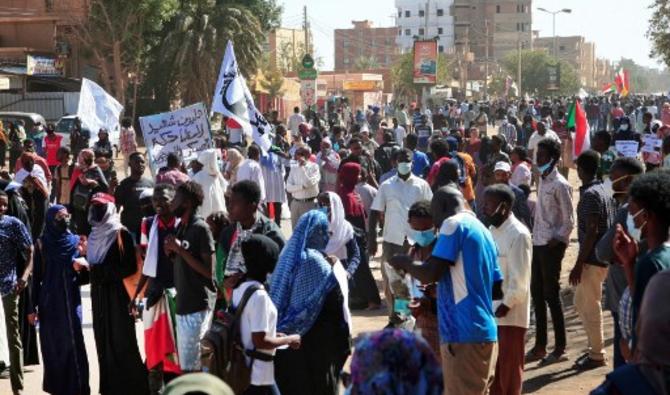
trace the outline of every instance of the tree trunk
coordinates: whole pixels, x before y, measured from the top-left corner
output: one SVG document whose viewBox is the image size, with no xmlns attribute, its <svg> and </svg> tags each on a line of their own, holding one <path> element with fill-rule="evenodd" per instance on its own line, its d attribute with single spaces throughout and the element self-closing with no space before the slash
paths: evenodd
<svg viewBox="0 0 670 395">
<path fill-rule="evenodd" d="M 114 75 L 114 87 L 113 94 L 120 103 L 125 106 L 126 105 L 125 98 L 125 80 L 127 76 L 122 64 L 122 57 L 121 42 L 117 40 L 113 44 L 113 51 L 112 55 Z"/>
</svg>

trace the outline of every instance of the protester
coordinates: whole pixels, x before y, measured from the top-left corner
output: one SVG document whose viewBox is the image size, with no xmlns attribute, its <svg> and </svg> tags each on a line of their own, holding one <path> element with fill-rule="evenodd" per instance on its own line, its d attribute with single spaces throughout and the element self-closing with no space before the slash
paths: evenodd
<svg viewBox="0 0 670 395">
<path fill-rule="evenodd" d="M 87 235 L 91 232 L 91 226 L 88 221 L 88 213 L 90 205 L 90 200 L 94 193 L 103 192 L 108 192 L 108 184 L 102 172 L 98 166 L 93 163 L 94 157 L 94 152 L 89 149 L 84 149 L 79 152 L 76 165 L 71 176 L 70 183 L 70 202 L 72 209 L 72 223 L 74 234 Z"/>
<path fill-rule="evenodd" d="M 261 193 L 261 201 L 263 204 L 266 200 L 265 183 L 263 177 L 263 173 L 260 164 L 261 150 L 257 145 L 253 144 L 247 149 L 247 155 L 248 159 L 245 159 L 239 166 L 236 176 L 237 181 L 248 180 L 254 181 L 259 185 Z"/>
<path fill-rule="evenodd" d="M 397 255 L 389 263 L 397 270 L 403 270 L 424 283 L 439 282 L 437 294 L 443 376 L 446 393 L 487 393 L 491 385 L 495 369 L 495 363 L 498 353 L 496 324 L 491 300 L 501 298 L 502 275 L 498 266 L 495 242 L 490 233 L 468 208 L 460 191 L 447 185 L 436 192 L 431 204 L 434 224 L 440 228 L 437 242 L 429 260 L 416 265 L 409 256 Z"/>
<path fill-rule="evenodd" d="M 597 131 L 594 136 L 592 148 L 600 154 L 600 159 L 598 171 L 598 177 L 602 179 L 607 178 L 609 175 L 611 166 L 617 157 L 616 152 L 611 147 L 611 134 L 606 131 Z"/>
<path fill-rule="evenodd" d="M 101 127 L 98 133 L 98 141 L 93 145 L 93 149 L 96 158 L 99 157 L 106 157 L 111 160 L 113 157 L 113 150 L 111 142 L 109 140 L 109 131 L 106 127 Z"/>
<path fill-rule="evenodd" d="M 428 157 L 424 152 L 417 150 L 418 139 L 415 134 L 409 134 L 405 139 L 405 148 L 413 151 L 412 164 L 412 171 L 415 176 L 419 177 L 423 177 L 426 173 L 430 166 L 430 161 Z"/>
<path fill-rule="evenodd" d="M 134 319 L 128 314 L 129 296 L 123 284 L 124 279 L 134 274 L 137 270 L 134 238 L 122 224 L 116 209 L 114 197 L 105 193 L 96 193 L 92 198 L 88 220 L 93 228 L 88 238 L 87 253 L 88 265 L 75 261 L 74 266 L 75 271 L 90 270 L 93 328 L 96 345 L 100 378 L 99 388 L 101 393 L 148 393 L 147 371 L 142 361 L 136 340 Z"/>
<path fill-rule="evenodd" d="M 224 173 L 224 177 L 228 182 L 228 188 L 230 188 L 237 183 L 237 173 L 238 169 L 244 158 L 240 151 L 235 148 L 230 148 L 226 151 L 227 163 Z M 229 195 L 229 189 L 226 194 Z"/>
<path fill-rule="evenodd" d="M 81 245 L 80 238 L 69 231 L 70 216 L 65 206 L 55 205 L 50 207 L 46 214 L 45 232 L 37 244 L 32 283 L 32 304 L 33 314 L 28 318 L 34 326 L 39 319 L 40 329 L 39 333 L 44 373 L 42 389 L 48 393 L 57 395 L 78 394 L 89 394 L 89 369 L 82 328 L 82 307 L 80 286 L 89 282 L 88 272 L 76 272 L 73 267 L 73 261 L 86 253 Z"/>
<path fill-rule="evenodd" d="M 33 247 L 30 235 L 25 225 L 16 218 L 7 215 L 7 210 L 9 206 L 9 200 L 6 192 L 0 190 L 0 293 L 2 300 L 9 350 L 10 378 L 13 394 L 21 394 L 23 389 L 24 351 L 20 326 L 24 319 L 22 310 L 20 306 L 20 296 L 28 284 L 33 266 Z M 20 262 L 25 259 L 25 263 Z"/>
<path fill-rule="evenodd" d="M 512 174 L 510 164 L 507 162 L 499 162 L 495 164 L 494 171 L 495 184 L 500 184 L 507 185 L 513 193 L 515 197 L 512 207 L 512 211 L 516 219 L 522 222 L 529 229 L 531 229 L 532 219 L 531 221 L 530 210 L 527 203 L 527 198 L 524 192 L 518 187 L 511 183 L 511 178 Z"/>
<path fill-rule="evenodd" d="M 565 360 L 566 339 L 564 318 L 560 294 L 560 275 L 562 262 L 574 224 L 574 218 L 572 200 L 572 187 L 558 171 L 557 166 L 561 156 L 560 143 L 555 139 L 548 137 L 537 142 L 536 162 L 540 175 L 532 236 L 533 236 L 533 257 L 531 277 L 531 292 L 536 318 L 536 328 L 535 345 L 526 355 L 526 363 L 542 359 L 543 365 Z M 547 323 L 546 308 L 547 304 L 550 310 L 555 336 L 555 347 L 553 352 L 547 356 Z"/>
<path fill-rule="evenodd" d="M 293 114 L 289 117 L 288 122 L 288 127 L 291 132 L 291 136 L 295 136 L 299 134 L 299 125 L 306 122 L 305 118 L 300 112 L 300 107 L 294 107 Z"/>
<path fill-rule="evenodd" d="M 35 148 L 33 140 L 28 139 L 24 140 L 24 144 L 22 152 L 18 157 L 14 165 L 14 170 L 17 175 L 22 168 L 26 158 L 30 157 L 34 163 L 39 166 L 42 170 L 46 179 L 46 188 L 49 188 L 50 184 L 52 180 L 52 175 L 48 164 L 46 160 L 42 156 L 35 154 Z"/>
<path fill-rule="evenodd" d="M 30 221 L 30 229 L 33 239 L 37 239 L 41 236 L 44 226 L 45 216 L 49 201 L 49 186 L 41 167 L 36 165 L 34 161 L 34 156 L 28 152 L 24 152 L 20 158 L 23 164 L 21 169 L 17 171 L 15 178 L 15 182 L 22 184 L 20 191 L 23 198 L 27 205 L 27 210 Z"/>
<path fill-rule="evenodd" d="M 128 177 L 129 160 L 130 162 L 131 154 L 137 152 L 136 134 L 132 124 L 131 118 L 125 118 L 121 120 L 121 125 L 119 137 L 119 146 L 121 152 L 123 156 L 123 164 L 122 168 L 123 170 L 124 176 Z"/>
<path fill-rule="evenodd" d="M 491 394 L 521 394 L 524 363 L 525 334 L 530 322 L 530 290 L 532 247 L 531 235 L 528 227 L 516 218 L 512 211 L 515 199 L 515 195 L 508 185 L 498 184 L 487 187 L 485 191 L 484 213 L 490 224 L 489 229 L 498 249 L 498 260 L 503 276 L 502 292 L 504 297 L 501 302 L 494 303 L 495 315 L 497 317 L 499 353 L 495 371 L 495 377 L 491 389 Z"/>
<path fill-rule="evenodd" d="M 188 175 L 184 173 L 181 169 L 181 161 L 177 153 L 172 152 L 168 154 L 166 162 L 166 168 L 160 170 L 156 177 L 155 183 L 158 184 L 167 183 L 172 185 L 176 188 L 183 183 L 189 180 Z"/>
<path fill-rule="evenodd" d="M 515 186 L 526 185 L 530 186 L 532 177 L 531 169 L 532 165 L 529 160 L 527 151 L 524 147 L 518 146 L 511 151 L 510 158 L 512 165 L 512 175 L 509 182 Z"/>
<path fill-rule="evenodd" d="M 271 358 L 275 353 L 276 348 L 286 346 L 296 349 L 300 347 L 301 338 L 298 334 L 278 336 L 277 331 L 277 310 L 263 284 L 267 282 L 268 275 L 273 271 L 280 252 L 279 246 L 272 239 L 255 233 L 242 243 L 241 250 L 245 260 L 248 263 L 244 281 L 237 285 L 232 294 L 232 306 L 238 309 L 242 300 L 248 300 L 240 317 L 240 334 L 245 350 L 252 350 L 248 355 L 247 360 L 251 365 L 251 373 L 250 386 L 243 394 L 247 395 L 275 395 L 280 393 L 275 380 L 274 365 Z"/>
<path fill-rule="evenodd" d="M 333 149 L 329 138 L 324 138 L 321 142 L 321 149 L 317 155 L 316 160 L 320 170 L 320 176 L 319 189 L 323 192 L 329 191 L 334 192 L 337 190 L 337 171 L 340 165 L 340 157 Z"/>
<path fill-rule="evenodd" d="M 336 394 L 338 390 L 339 374 L 350 352 L 350 319 L 346 302 L 346 274 L 341 266 L 325 256 L 324 252 L 329 240 L 329 223 L 326 214 L 313 210 L 302 216 L 281 254 L 270 283 L 270 295 L 278 311 L 277 331 L 284 333 L 296 333 L 301 335 L 301 348 L 296 350 L 279 350 L 275 358 L 276 380 L 281 393 L 298 395 L 327 394 Z M 339 275 L 337 269 L 338 265 L 341 270 Z"/>
<path fill-rule="evenodd" d="M 289 156 L 281 152 L 268 152 L 267 155 L 261 157 L 261 164 L 265 186 L 266 197 L 265 201 L 267 208 L 268 215 L 272 215 L 275 222 L 278 226 L 281 226 L 282 212 L 282 207 L 287 201 L 285 177 L 285 164 L 289 162 L 285 159 Z"/>
<path fill-rule="evenodd" d="M 399 152 L 397 166 L 398 174 L 382 184 L 372 204 L 368 232 L 368 241 L 370 256 L 375 256 L 378 248 L 377 239 L 377 222 L 383 213 L 384 219 L 382 254 L 382 275 L 384 283 L 384 291 L 389 314 L 389 326 L 411 326 L 409 312 L 407 308 L 410 296 L 410 292 L 404 279 L 404 275 L 389 266 L 388 262 L 394 255 L 407 253 L 409 246 L 407 239 L 409 228 L 407 217 L 409 207 L 416 202 L 422 200 L 430 200 L 433 194 L 427 182 L 411 174 L 413 152 L 406 149 Z"/>
<path fill-rule="evenodd" d="M 204 199 L 202 187 L 193 181 L 189 181 L 177 187 L 175 196 L 171 203 L 171 211 L 180 221 L 176 234 L 167 236 L 163 248 L 174 264 L 174 280 L 177 293 L 176 308 L 176 329 L 180 369 L 184 372 L 192 372 L 200 370 L 200 340 L 209 328 L 215 299 L 213 275 L 215 245 L 211 232 L 204 219 L 196 215 Z"/>
<path fill-rule="evenodd" d="M 227 384 L 217 377 L 209 373 L 192 373 L 194 374 L 185 375 L 173 380 L 170 384 L 166 386 L 163 392 L 163 395 L 190 395 L 194 394 L 213 395 L 235 395 L 232 389 Z"/>
<path fill-rule="evenodd" d="M 316 208 L 316 198 L 319 192 L 320 173 L 318 165 L 309 160 L 310 152 L 308 148 L 304 147 L 297 149 L 295 153 L 296 166 L 292 167 L 289 174 L 286 185 L 286 191 L 292 195 L 292 199 L 290 205 L 292 228 L 295 228 L 302 215 L 310 210 Z"/>
<path fill-rule="evenodd" d="M 221 211 L 226 212 L 226 205 L 224 197 L 227 187 L 227 183 L 220 171 L 218 162 L 219 158 L 218 150 L 214 149 L 208 149 L 199 153 L 197 161 L 202 165 L 202 170 L 193 176 L 192 181 L 198 184 L 203 191 L 203 201 L 198 210 L 197 215 L 203 218 L 207 218 L 212 213 Z"/>
<path fill-rule="evenodd" d="M 357 341 L 351 364 L 351 385 L 348 391 L 352 394 L 409 395 L 439 395 L 443 394 L 442 374 L 438 363 L 433 352 L 422 338 L 408 331 L 396 329 L 381 331 L 364 335 Z"/>
<path fill-rule="evenodd" d="M 140 227 L 143 216 L 140 203 L 140 195 L 144 189 L 150 189 L 154 187 L 154 182 L 150 179 L 143 177 L 146 166 L 146 161 L 141 153 L 137 152 L 130 155 L 129 163 L 130 169 L 130 176 L 122 180 L 115 192 L 115 198 L 117 209 L 122 209 L 121 214 L 121 222 L 132 235 L 135 243 L 139 243 L 140 233 Z"/>
<path fill-rule="evenodd" d="M 44 151 L 44 156 L 49 167 L 51 173 L 54 174 L 56 166 L 58 166 L 59 163 L 57 155 L 58 152 L 61 147 L 63 137 L 55 133 L 55 125 L 51 123 L 47 125 L 46 131 L 46 135 L 41 143 Z"/>
</svg>

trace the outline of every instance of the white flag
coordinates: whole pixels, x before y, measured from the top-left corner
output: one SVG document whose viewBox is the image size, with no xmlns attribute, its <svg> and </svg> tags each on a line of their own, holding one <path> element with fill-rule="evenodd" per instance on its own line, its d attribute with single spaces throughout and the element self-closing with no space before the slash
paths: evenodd
<svg viewBox="0 0 670 395">
<path fill-rule="evenodd" d="M 97 134 L 100 128 L 104 127 L 109 130 L 111 142 L 118 142 L 120 126 L 119 125 L 119 119 L 120 115 L 123 110 L 123 106 L 112 96 L 107 93 L 104 89 L 92 81 L 83 77 L 78 106 L 77 114 L 83 125 L 89 129 L 92 134 Z"/>
<path fill-rule="evenodd" d="M 254 141 L 265 153 L 272 147 L 269 132 L 271 127 L 265 118 L 256 108 L 252 97 L 244 78 L 240 73 L 236 59 L 232 42 L 228 41 L 213 97 L 212 112 L 217 112 L 233 119 L 240 124 L 247 135 L 251 134 Z"/>
</svg>

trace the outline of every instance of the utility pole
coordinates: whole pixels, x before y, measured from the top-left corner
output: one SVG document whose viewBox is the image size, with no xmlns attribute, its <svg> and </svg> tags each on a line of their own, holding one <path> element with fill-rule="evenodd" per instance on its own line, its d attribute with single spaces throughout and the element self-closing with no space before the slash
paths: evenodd
<svg viewBox="0 0 670 395">
<path fill-rule="evenodd" d="M 484 99 L 486 100 L 488 97 L 488 87 L 489 65 L 489 23 L 488 19 L 485 19 L 485 65 L 484 88 Z"/>
<path fill-rule="evenodd" d="M 307 10 L 306 4 L 303 8 L 303 15 L 304 23 L 303 23 L 305 46 L 305 53 L 307 54 L 311 54 L 310 44 L 309 39 L 310 39 L 309 34 L 309 26 Z"/>
<path fill-rule="evenodd" d="M 466 96 L 467 88 L 468 69 L 469 65 L 469 61 L 468 57 L 469 53 L 469 26 L 465 26 L 465 32 L 464 55 L 464 67 L 462 68 L 463 82 L 463 88 L 464 96 Z"/>
<path fill-rule="evenodd" d="M 518 38 L 517 44 L 518 54 L 517 75 L 517 84 L 518 94 L 520 98 L 522 94 L 522 84 L 521 80 L 522 72 L 522 52 L 521 33 L 519 33 Z"/>
</svg>

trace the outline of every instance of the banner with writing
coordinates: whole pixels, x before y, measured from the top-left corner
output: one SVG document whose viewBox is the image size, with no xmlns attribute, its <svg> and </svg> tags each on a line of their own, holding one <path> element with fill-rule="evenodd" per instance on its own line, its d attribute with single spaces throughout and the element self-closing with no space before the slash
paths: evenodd
<svg viewBox="0 0 670 395">
<path fill-rule="evenodd" d="M 203 103 L 198 103 L 175 111 L 148 116 L 140 117 L 140 123 L 150 162 L 152 173 L 156 174 L 160 168 L 166 166 L 168 154 L 175 151 L 186 164 L 197 157 L 198 153 L 213 146 L 207 110 Z"/>
<path fill-rule="evenodd" d="M 642 136 L 643 144 L 641 150 L 642 152 L 653 153 L 657 153 L 661 151 L 662 143 L 662 139 L 658 138 L 656 134 L 646 134 Z"/>
<path fill-rule="evenodd" d="M 630 157 L 634 158 L 638 156 L 638 152 L 639 144 L 637 141 L 631 140 L 620 140 L 615 142 L 615 147 L 617 152 L 617 156 L 622 157 Z"/>
</svg>

